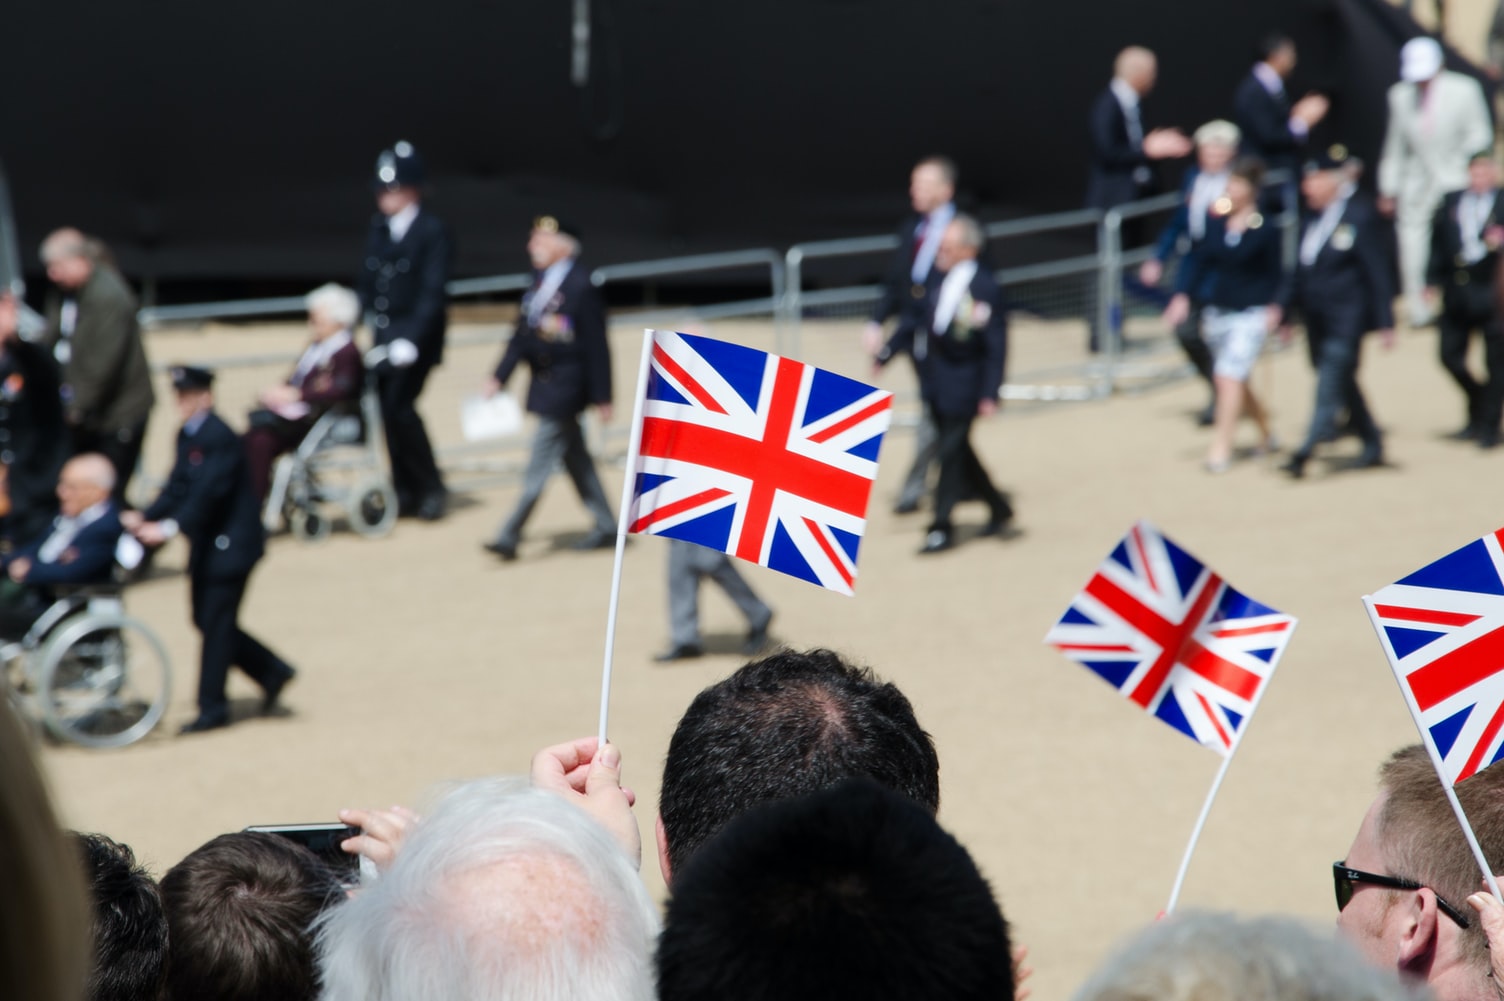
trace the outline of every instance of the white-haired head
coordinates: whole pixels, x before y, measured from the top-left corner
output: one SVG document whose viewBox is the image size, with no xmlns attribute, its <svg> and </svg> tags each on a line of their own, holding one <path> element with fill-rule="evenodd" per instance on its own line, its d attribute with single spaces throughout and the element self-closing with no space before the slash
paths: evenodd
<svg viewBox="0 0 1504 1001">
<path fill-rule="evenodd" d="M 1207 145 L 1218 145 L 1235 151 L 1241 140 L 1241 129 L 1230 121 L 1218 119 L 1207 122 L 1196 129 L 1193 136 L 1195 144 L 1199 147 Z"/>
<path fill-rule="evenodd" d="M 486 779 L 453 787 L 409 836 L 391 870 L 344 905 L 325 914 L 319 932 L 323 1001 L 623 1001 L 651 1001 L 655 993 L 651 956 L 658 925 L 657 913 L 634 867 L 608 833 L 584 813 L 551 793 L 530 789 L 523 780 Z"/>
<path fill-rule="evenodd" d="M 1273 917 L 1245 919 L 1221 913 L 1189 912 L 1155 923 L 1130 939 L 1075 993 L 1073 1001 L 1345 1001 L 1416 1001 L 1416 996 L 1393 973 L 1370 964 L 1356 949 L 1326 933 L 1318 933 L 1292 918 Z"/>
<path fill-rule="evenodd" d="M 310 314 L 320 314 L 329 321 L 337 324 L 344 329 L 352 329 L 360 319 L 361 306 L 357 294 L 348 288 L 334 283 L 328 283 L 308 293 L 305 299 L 305 306 Z"/>
</svg>

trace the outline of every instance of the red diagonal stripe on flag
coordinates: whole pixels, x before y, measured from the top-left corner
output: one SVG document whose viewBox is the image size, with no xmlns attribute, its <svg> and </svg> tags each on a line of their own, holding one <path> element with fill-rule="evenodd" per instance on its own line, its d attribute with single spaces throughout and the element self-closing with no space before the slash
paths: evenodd
<svg viewBox="0 0 1504 1001">
<path fill-rule="evenodd" d="M 630 528 L 628 533 L 638 533 L 654 524 L 701 505 L 730 495 L 730 491 L 719 488 L 712 488 L 660 507 L 634 522 Z"/>
<path fill-rule="evenodd" d="M 1232 638 L 1285 631 L 1289 626 L 1289 622 L 1275 622 L 1257 626 L 1233 628 L 1218 628 L 1213 630 L 1213 634 L 1219 638 Z"/>
<path fill-rule="evenodd" d="M 653 349 L 653 360 L 688 391 L 701 406 L 713 412 L 724 415 L 726 412 L 710 393 L 665 351 L 661 345 L 655 342 Z"/>
<path fill-rule="evenodd" d="M 1251 703 L 1258 690 L 1263 679 L 1258 675 L 1213 653 L 1194 639 L 1188 637 L 1180 661 L 1191 670 L 1227 691 Z"/>
<path fill-rule="evenodd" d="M 1184 642 L 1204 616 L 1215 597 L 1221 581 L 1215 574 L 1207 574 L 1200 592 L 1181 623 L 1171 623 L 1102 575 L 1098 574 L 1086 586 L 1086 592 L 1122 618 L 1132 627 L 1161 648 L 1160 654 L 1128 697 L 1146 710 L 1179 658 Z"/>
<path fill-rule="evenodd" d="M 809 440 L 815 443 L 824 443 L 847 430 L 888 409 L 891 405 L 892 401 L 891 397 L 886 397 L 871 404 L 862 410 L 811 436 Z"/>
<path fill-rule="evenodd" d="M 1490 632 L 1465 645 L 1439 657 L 1405 677 L 1420 710 L 1426 711 L 1455 694 L 1486 679 L 1504 668 L 1504 626 Z"/>
<path fill-rule="evenodd" d="M 1071 650 L 1110 653 L 1133 653 L 1137 652 L 1131 646 L 1119 644 L 1092 644 L 1070 643 L 1055 643 L 1060 650 Z"/>
<path fill-rule="evenodd" d="M 1428 609 L 1420 609 L 1391 605 L 1375 605 L 1375 611 L 1383 618 L 1401 621 L 1408 621 L 1446 626 L 1463 626 L 1473 622 L 1482 616 L 1472 614 Z"/>
<path fill-rule="evenodd" d="M 1223 746 L 1231 747 L 1231 738 L 1218 720 L 1214 708 L 1200 692 L 1194 693 L 1204 712 L 1206 717 L 1213 727 Z"/>
<path fill-rule="evenodd" d="M 846 568 L 844 559 L 837 552 L 817 523 L 807 517 L 802 519 L 806 527 L 849 589 L 854 585 L 854 577 Z"/>
<path fill-rule="evenodd" d="M 1504 703 L 1501 703 L 1474 747 L 1465 764 L 1454 781 L 1454 785 L 1476 773 L 1482 764 L 1482 758 L 1492 744 L 1504 722 Z"/>
</svg>

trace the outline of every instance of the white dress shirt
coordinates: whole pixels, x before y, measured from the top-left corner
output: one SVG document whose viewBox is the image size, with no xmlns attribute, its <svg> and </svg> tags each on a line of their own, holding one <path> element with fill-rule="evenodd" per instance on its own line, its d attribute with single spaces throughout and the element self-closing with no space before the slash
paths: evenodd
<svg viewBox="0 0 1504 1001">
<path fill-rule="evenodd" d="M 575 259 L 571 257 L 555 263 L 545 270 L 540 280 L 538 287 L 531 297 L 528 304 L 528 316 L 530 324 L 536 326 L 545 309 L 574 265 Z"/>
<path fill-rule="evenodd" d="M 1144 135 L 1140 112 L 1140 96 L 1134 88 L 1121 78 L 1114 77 L 1110 83 L 1109 87 L 1124 113 L 1130 144 L 1136 151 L 1142 151 Z M 1148 183 L 1152 178 L 1152 173 L 1148 167 L 1142 165 L 1134 169 L 1132 176 L 1135 182 L 1141 184 Z"/>
<path fill-rule="evenodd" d="M 1488 250 L 1482 235 L 1495 202 L 1496 192 L 1492 191 L 1481 194 L 1469 190 L 1464 192 L 1458 203 L 1458 221 L 1463 252 L 1468 264 L 1475 264 L 1487 256 Z"/>
<path fill-rule="evenodd" d="M 394 243 L 401 241 L 409 230 L 419 213 L 421 206 L 417 203 L 411 203 L 400 211 L 388 217 L 387 223 L 391 239 Z"/>
<path fill-rule="evenodd" d="M 956 212 L 954 204 L 949 202 L 932 211 L 925 217 L 923 239 L 914 257 L 911 269 L 911 278 L 914 284 L 920 285 L 924 284 L 932 267 L 939 244 L 945 229 L 953 219 Z"/>
<path fill-rule="evenodd" d="M 1188 206 L 1187 228 L 1193 240 L 1200 240 L 1205 234 L 1207 214 L 1214 203 L 1225 194 L 1230 172 L 1225 170 L 1214 174 L 1201 172 L 1193 183 Z"/>
<path fill-rule="evenodd" d="M 933 330 L 937 336 L 942 335 L 950 327 L 962 300 L 967 293 L 977 270 L 977 262 L 973 260 L 965 260 L 958 263 L 944 276 L 939 292 L 933 322 Z"/>
<path fill-rule="evenodd" d="M 59 515 L 54 521 L 51 532 L 38 549 L 37 557 L 38 563 L 53 564 L 59 560 L 83 530 L 104 515 L 108 507 L 108 501 L 101 501 L 72 517 Z"/>
<path fill-rule="evenodd" d="M 1338 226 L 1356 186 L 1348 182 L 1339 190 L 1338 197 L 1325 209 L 1320 217 L 1307 230 L 1301 242 L 1299 253 L 1300 264 L 1308 267 L 1313 265 L 1320 252 Z"/>
</svg>

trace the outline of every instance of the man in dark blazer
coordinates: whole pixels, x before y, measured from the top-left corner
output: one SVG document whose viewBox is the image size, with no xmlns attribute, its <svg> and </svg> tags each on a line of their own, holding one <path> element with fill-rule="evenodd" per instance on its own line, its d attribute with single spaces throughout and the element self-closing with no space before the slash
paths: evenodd
<svg viewBox="0 0 1504 1001">
<path fill-rule="evenodd" d="M 145 545 L 158 547 L 180 533 L 188 540 L 193 623 L 203 636 L 197 717 L 180 732 L 194 733 L 227 726 L 230 719 L 225 687 L 230 666 L 237 665 L 264 689 L 263 713 L 275 710 L 279 694 L 296 673 L 287 663 L 239 627 L 238 615 L 250 574 L 264 552 L 264 534 L 240 439 L 213 410 L 212 371 L 179 365 L 170 372 L 183 425 L 177 437 L 176 462 L 158 499 L 143 512 L 126 512 L 121 521 Z"/>
<path fill-rule="evenodd" d="M 376 347 L 383 350 L 375 371 L 399 512 L 431 521 L 444 517 L 448 496 L 416 403 L 431 370 L 442 361 L 447 323 L 447 287 L 454 247 L 446 225 L 420 204 L 424 167 L 416 150 L 408 142 L 399 142 L 379 155 L 374 183 L 379 212 L 372 220 L 358 287 L 363 305 L 371 319 Z"/>
<path fill-rule="evenodd" d="M 1304 316 L 1310 357 L 1317 374 L 1314 412 L 1306 438 L 1282 468 L 1298 480 L 1318 445 L 1336 437 L 1338 415 L 1346 410 L 1349 426 L 1359 434 L 1364 446 L 1356 464 L 1357 469 L 1383 465 L 1382 437 L 1355 378 L 1365 332 L 1378 330 L 1386 346 L 1393 346 L 1393 284 L 1385 252 L 1384 225 L 1371 201 L 1356 189 L 1349 150 L 1340 144 L 1329 147 L 1305 167 L 1301 188 L 1309 211 L 1303 226 L 1295 274 L 1280 299 L 1287 319 L 1293 307 Z"/>
<path fill-rule="evenodd" d="M 44 346 L 21 339 L 18 330 L 18 305 L 12 293 L 0 293 L 0 546 L 26 542 L 46 529 L 57 509 L 54 490 L 60 469 L 68 457 L 69 438 L 61 406 L 59 370 Z"/>
<path fill-rule="evenodd" d="M 1261 41 L 1256 64 L 1235 90 L 1233 99 L 1234 119 L 1242 133 L 1241 154 L 1257 156 L 1271 170 L 1296 170 L 1311 130 L 1324 118 L 1329 108 L 1329 100 L 1320 94 L 1308 94 L 1292 104 L 1285 86 L 1297 64 L 1297 52 L 1293 39 L 1274 33 Z"/>
<path fill-rule="evenodd" d="M 1114 78 L 1092 105 L 1089 120 L 1091 159 L 1086 199 L 1087 207 L 1107 209 L 1134 201 L 1156 193 L 1156 178 L 1151 165 L 1157 160 L 1183 157 L 1191 152 L 1191 141 L 1177 129 L 1145 130 L 1141 112 L 1141 101 L 1153 90 L 1157 77 L 1157 61 L 1153 51 L 1134 45 L 1121 51 L 1114 62 Z"/>
<path fill-rule="evenodd" d="M 930 156 L 916 165 L 911 174 L 910 195 L 912 210 L 898 226 L 898 243 L 878 302 L 863 332 L 863 348 L 885 363 L 897 341 L 909 344 L 917 367 L 925 349 L 924 339 L 913 337 L 914 330 L 923 320 L 923 308 L 936 253 L 943 231 L 955 214 L 956 165 L 946 157 Z M 906 475 L 894 510 L 898 515 L 916 512 L 928 485 L 928 474 L 937 457 L 936 432 L 927 414 L 922 416 L 916 432 L 915 456 Z M 883 324 L 896 315 L 894 334 L 884 343 Z"/>
<path fill-rule="evenodd" d="M 485 548 L 507 562 L 515 558 L 522 531 L 551 473 L 561 462 L 594 521 L 594 527 L 574 548 L 585 550 L 613 545 L 617 526 L 586 445 L 580 423 L 580 414 L 592 405 L 603 423 L 611 420 L 611 366 L 605 310 L 585 268 L 579 264 L 579 230 L 550 215 L 535 219 L 527 248 L 535 273 L 533 284 L 523 297 L 517 327 L 485 391 L 492 396 L 506 385 L 519 363 L 526 361 L 532 373 L 525 407 L 539 419 L 518 505 Z"/>
<path fill-rule="evenodd" d="M 155 395 L 137 318 L 138 303 L 100 244 L 71 227 L 55 231 L 42 243 L 41 254 L 49 278 L 62 294 L 51 303 L 43 342 L 54 355 L 62 370 L 64 411 L 72 432 L 74 454 L 94 451 L 108 456 L 116 470 L 115 500 L 123 505 L 128 483 L 138 462 Z"/>
<path fill-rule="evenodd" d="M 107 457 L 96 453 L 84 453 L 65 463 L 56 485 L 60 512 L 47 531 L 0 560 L 5 579 L 0 580 L 0 634 L 12 638 L 22 636 L 54 600 L 53 588 L 111 582 L 114 575 L 116 549 L 122 533 L 119 508 L 110 496 L 115 484 L 115 469 Z"/>
<path fill-rule="evenodd" d="M 1504 414 L 1504 329 L 1501 325 L 1496 297 L 1501 244 L 1504 240 L 1504 207 L 1499 196 L 1498 171 L 1491 149 L 1475 153 L 1469 165 L 1469 188 L 1445 195 L 1433 221 L 1431 252 L 1426 276 L 1431 297 L 1439 296 L 1442 302 L 1439 324 L 1439 350 L 1441 363 L 1462 389 L 1467 401 L 1467 422 L 1453 437 L 1477 442 L 1485 450 L 1499 445 L 1501 418 Z M 1468 345 L 1474 331 L 1482 333 L 1488 379 L 1476 379 L 1467 366 Z"/>
<path fill-rule="evenodd" d="M 929 347 L 919 364 L 922 399 L 938 431 L 940 473 L 934 496 L 934 513 L 921 553 L 936 553 L 954 545 L 951 516 L 954 506 L 965 497 L 976 497 L 988 503 L 990 515 L 982 534 L 999 534 L 1013 517 L 1013 509 L 993 484 L 970 444 L 969 433 L 974 418 L 996 413 L 1006 363 L 1007 345 L 1006 308 L 1002 292 L 989 270 L 978 262 L 985 241 L 980 225 L 970 216 L 958 215 L 946 228 L 936 255 L 936 268 L 942 277 L 932 284 L 921 328 Z"/>
</svg>

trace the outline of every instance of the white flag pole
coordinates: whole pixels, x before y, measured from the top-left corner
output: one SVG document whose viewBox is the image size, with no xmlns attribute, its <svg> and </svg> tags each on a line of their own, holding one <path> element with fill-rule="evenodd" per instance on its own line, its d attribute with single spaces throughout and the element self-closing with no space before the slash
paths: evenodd
<svg viewBox="0 0 1504 1001">
<path fill-rule="evenodd" d="M 1497 900 L 1504 903 L 1499 886 L 1456 794 L 1454 784 L 1450 780 L 1442 757 L 1429 731 L 1421 722 L 1422 715 L 1413 693 L 1392 653 L 1379 618 L 1372 596 L 1364 595 L 1362 601 L 1379 639 L 1408 708 L 1422 736 L 1422 741 L 1475 859 L 1489 889 Z"/>
<path fill-rule="evenodd" d="M 1172 914 L 1177 905 L 1190 864 L 1213 804 L 1221 788 L 1226 775 L 1260 703 L 1272 680 L 1274 671 L 1278 665 L 1277 659 L 1271 666 L 1269 674 L 1264 680 L 1250 705 L 1243 729 L 1235 735 L 1233 744 L 1224 758 L 1198 816 L 1178 870 L 1169 900 L 1165 910 L 1166 915 Z M 1299 621 L 1291 617 L 1290 628 L 1292 634 Z"/>
<path fill-rule="evenodd" d="M 625 545 L 630 523 L 630 512 L 641 440 L 642 416 L 654 337 L 653 329 L 645 329 L 630 429 L 630 435 L 619 510 L 618 525 L 607 618 L 601 692 L 598 736 L 602 746 L 606 742 L 612 674 L 614 645 Z"/>
</svg>

